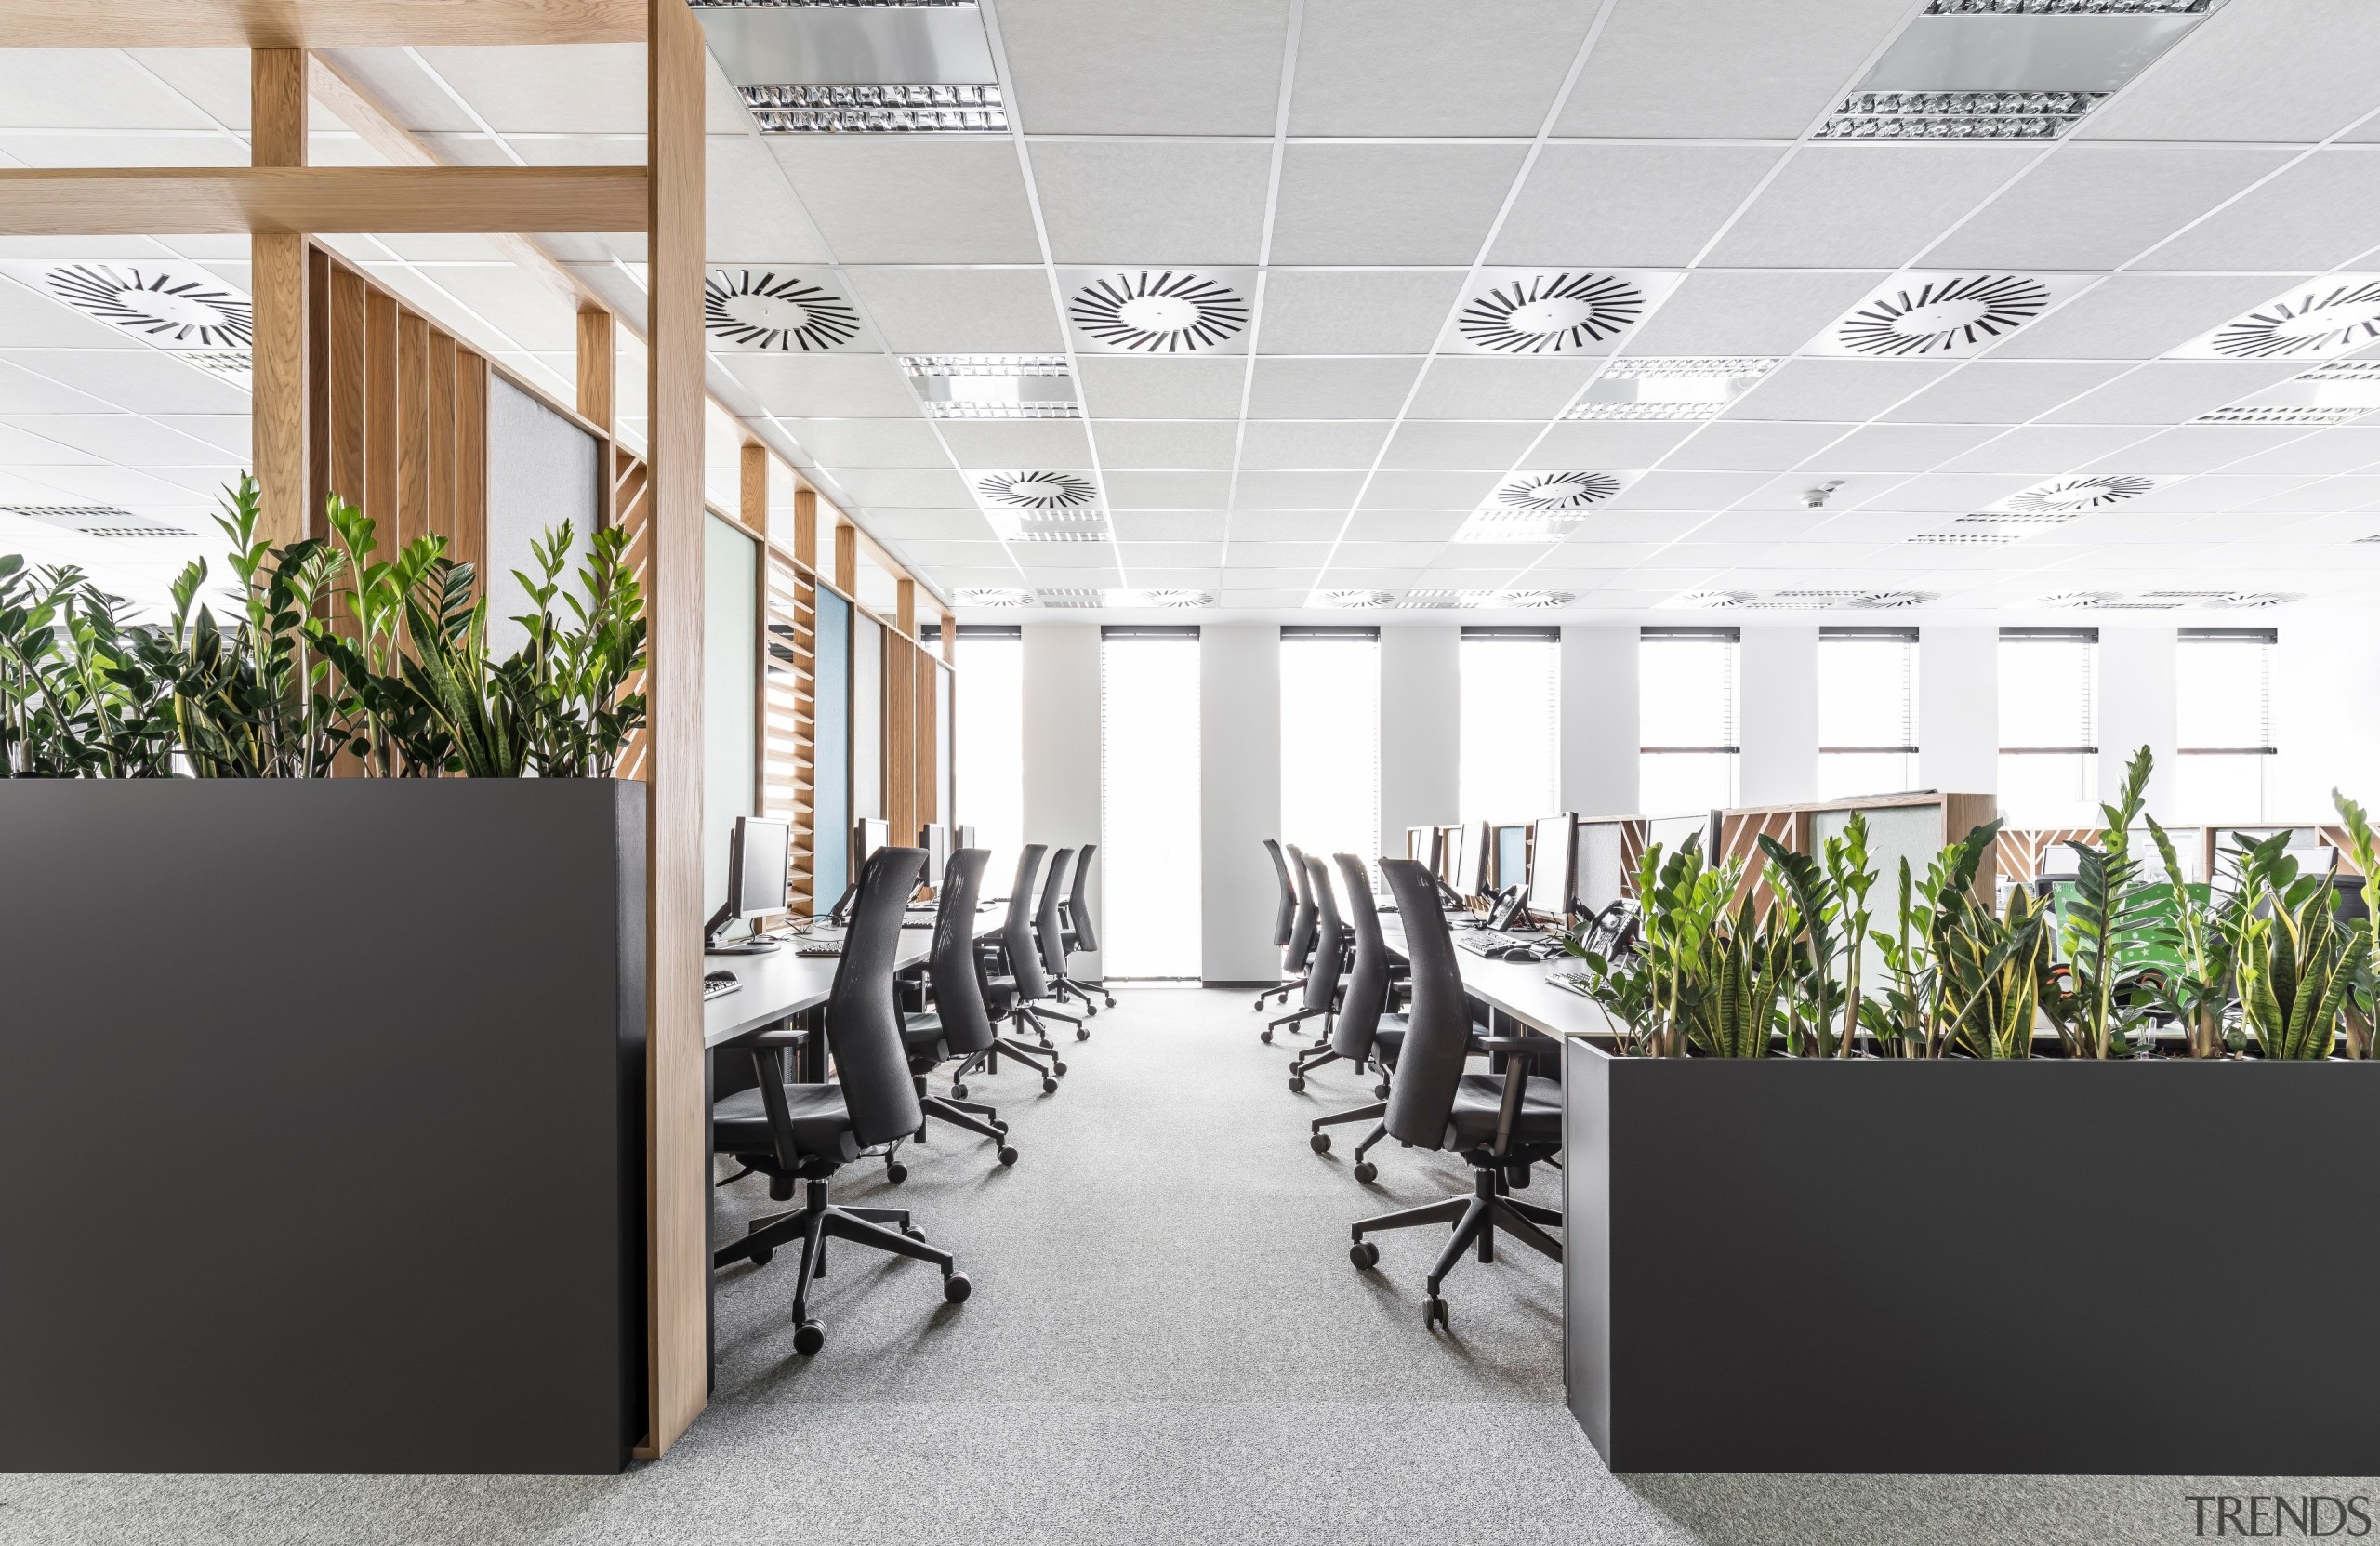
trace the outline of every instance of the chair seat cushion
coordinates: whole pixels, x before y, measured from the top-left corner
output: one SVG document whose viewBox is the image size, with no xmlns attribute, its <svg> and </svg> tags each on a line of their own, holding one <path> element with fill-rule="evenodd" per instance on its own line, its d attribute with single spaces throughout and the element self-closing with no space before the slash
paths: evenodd
<svg viewBox="0 0 2380 1546">
<path fill-rule="evenodd" d="M 1503 1075 L 1463 1075 L 1459 1082 L 1448 1124 L 1449 1148 L 1468 1148 L 1494 1142 L 1506 1084 Z M 1514 1142 L 1535 1145 L 1560 1145 L 1562 1135 L 1562 1089 L 1557 1082 L 1534 1077 L 1529 1080 L 1514 1124 Z"/>
<path fill-rule="evenodd" d="M 934 1056 L 938 1060 L 950 1056 L 945 1042 L 941 1018 L 937 1012 L 906 1012 L 903 1017 L 903 1037 L 905 1045 L 914 1059 L 921 1053 Z"/>
<path fill-rule="evenodd" d="M 1019 997 L 1015 980 L 1012 976 L 990 976 L 984 981 L 984 993 L 987 1013 L 995 1020 L 1009 1013 Z"/>
<path fill-rule="evenodd" d="M 793 1140 L 798 1153 L 848 1161 L 856 1158 L 859 1151 L 842 1090 L 838 1084 L 784 1084 Z M 713 1108 L 713 1147 L 716 1152 L 743 1155 L 774 1155 L 774 1147 L 761 1090 L 756 1087 L 724 1097 Z"/>
<path fill-rule="evenodd" d="M 1393 1067 L 1397 1061 L 1408 1028 L 1408 1018 L 1405 1014 L 1384 1012 L 1380 1017 L 1373 1037 L 1374 1054 L 1383 1063 Z"/>
</svg>

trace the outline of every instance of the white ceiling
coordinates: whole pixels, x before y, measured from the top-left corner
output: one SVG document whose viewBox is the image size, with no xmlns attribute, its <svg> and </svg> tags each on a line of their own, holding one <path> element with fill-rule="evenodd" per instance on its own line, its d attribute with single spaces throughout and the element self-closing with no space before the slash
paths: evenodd
<svg viewBox="0 0 2380 1546">
<path fill-rule="evenodd" d="M 714 354 L 717 394 L 937 588 L 1189 588 L 1215 592 L 1218 615 L 1304 616 L 1321 590 L 1569 591 L 1568 616 L 1676 618 L 1683 595 L 1819 589 L 1932 593 L 1922 615 L 2024 617 L 2059 592 L 2284 591 L 2327 610 L 2380 598 L 2380 419 L 2338 427 L 2188 422 L 2293 377 L 2314 363 L 2169 358 L 2196 337 L 2319 275 L 2380 272 L 2380 73 L 2306 65 L 2380 53 L 2380 7 L 2363 0 L 2234 0 L 2058 142 L 1823 142 L 1811 133 L 1921 9 L 1908 0 L 982 0 L 1015 129 L 1010 136 L 760 137 L 715 72 L 710 136 L 711 261 L 796 273 L 851 302 L 864 327 L 847 351 Z M 0 503 L 106 502 L 189 522 L 246 455 L 244 394 L 17 284 L 0 282 Z M 337 63 L 450 161 L 552 165 L 641 158 L 641 51 L 624 46 L 358 52 Z M 245 161 L 245 60 L 224 53 L 0 54 L 0 165 L 186 164 Z M 470 238 L 344 242 L 347 252 L 536 384 L 568 393 L 569 302 Z M 2051 311 L 1964 359 L 1865 359 L 1821 352 L 1839 317 L 1903 271 L 2033 275 L 2057 292 Z M 1535 359 L 1479 354 L 1453 327 L 1460 307 L 1508 271 L 1636 271 L 1651 302 L 1641 324 L 1593 351 Z M 1251 302 L 1250 326 L 1215 351 L 1168 359 L 1098 352 L 1061 307 L 1084 280 L 1118 268 L 1198 268 Z M 928 419 L 895 353 L 1071 353 L 1087 416 L 1078 422 Z M 1768 356 L 1784 362 L 1711 422 L 1565 422 L 1615 348 L 1619 356 Z M 1113 543 L 1003 542 L 960 469 L 1088 471 L 1104 492 Z M 1624 485 L 1556 542 L 1450 542 L 1478 504 L 1516 472 L 1617 473 Z M 2155 478 L 2151 492 L 2002 545 L 1911 542 L 2044 481 L 2070 474 Z M 245 289 L 245 244 L 213 240 L 0 243 L 0 259 L 184 258 Z M 0 515 L 0 546 L 99 564 L 159 587 L 180 548 L 75 537 Z M 549 244 L 624 308 L 639 303 L 641 242 L 556 237 Z M 714 434 L 718 497 L 732 504 L 734 425 Z M 321 132 L 318 160 L 371 160 L 351 137 Z M 1841 481 L 1820 509 L 1804 491 Z"/>
</svg>

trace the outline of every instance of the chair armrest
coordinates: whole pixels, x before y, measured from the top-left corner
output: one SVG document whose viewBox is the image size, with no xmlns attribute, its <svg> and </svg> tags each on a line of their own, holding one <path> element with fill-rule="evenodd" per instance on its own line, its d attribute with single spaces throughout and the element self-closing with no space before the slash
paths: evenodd
<svg viewBox="0 0 2380 1546">
<path fill-rule="evenodd" d="M 1482 1037 L 1473 1038 L 1473 1045 L 1479 1050 L 1493 1052 L 1533 1052 L 1546 1050 L 1555 1045 L 1550 1037 Z"/>
<path fill-rule="evenodd" d="M 744 1047 L 756 1050 L 796 1048 L 807 1045 L 812 1034 L 807 1028 L 787 1026 L 768 1030 L 739 1039 Z"/>
<path fill-rule="evenodd" d="M 1499 1159 L 1509 1154 L 1512 1135 L 1522 1107 L 1529 1077 L 1527 1062 L 1524 1056 L 1508 1061 L 1504 1073 L 1505 1085 L 1500 1108 L 1493 1153 Z M 1494 1038 L 1508 1041 L 1517 1038 Z"/>
</svg>

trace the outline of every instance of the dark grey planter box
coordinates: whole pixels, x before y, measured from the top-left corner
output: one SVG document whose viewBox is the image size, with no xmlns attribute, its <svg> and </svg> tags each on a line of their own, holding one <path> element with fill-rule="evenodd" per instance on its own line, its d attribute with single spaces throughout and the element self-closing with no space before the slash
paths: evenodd
<svg viewBox="0 0 2380 1546">
<path fill-rule="evenodd" d="M 1622 1472 L 2363 1475 L 2380 1473 L 2380 1347 L 2357 1323 L 2380 1277 L 2380 1240 L 2360 1198 L 2380 1126 L 2380 1064 L 1821 1062 L 1619 1059 L 1573 1038 L 1566 1047 L 1566 1371 L 1571 1411 L 1611 1468 Z"/>
<path fill-rule="evenodd" d="M 610 1472 L 642 1433 L 645 786 L 608 781 L 0 782 L 0 1466 L 62 1472 Z"/>
</svg>

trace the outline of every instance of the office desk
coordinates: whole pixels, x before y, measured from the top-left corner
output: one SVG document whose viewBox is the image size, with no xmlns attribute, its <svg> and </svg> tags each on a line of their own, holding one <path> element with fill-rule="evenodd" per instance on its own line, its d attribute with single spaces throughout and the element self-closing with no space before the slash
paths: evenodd
<svg viewBox="0 0 2380 1546">
<path fill-rule="evenodd" d="M 740 990 L 705 1002 L 705 1046 L 707 1050 L 775 1024 L 788 1017 L 826 1004 L 840 957 L 800 957 L 790 942 L 784 949 L 769 954 L 707 957 L 706 969 L 735 971 L 743 984 Z M 904 929 L 895 970 L 907 970 L 925 963 L 931 951 L 932 928 Z M 1004 911 L 979 907 L 975 936 L 979 941 L 998 933 L 1005 921 Z"/>
<path fill-rule="evenodd" d="M 1512 962 L 1493 959 L 1459 949 L 1456 953 L 1466 993 L 1503 1016 L 1547 1036 L 1557 1037 L 1578 1036 L 1606 1041 L 1620 1034 L 1602 1006 L 1580 995 L 1545 981 L 1545 975 L 1564 962 Z M 1385 942 L 1391 953 L 1402 960 L 1406 956 L 1401 919 L 1387 914 L 1381 918 Z"/>
</svg>

